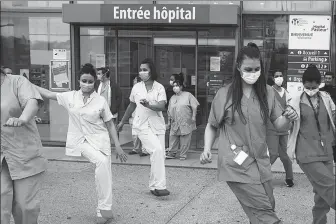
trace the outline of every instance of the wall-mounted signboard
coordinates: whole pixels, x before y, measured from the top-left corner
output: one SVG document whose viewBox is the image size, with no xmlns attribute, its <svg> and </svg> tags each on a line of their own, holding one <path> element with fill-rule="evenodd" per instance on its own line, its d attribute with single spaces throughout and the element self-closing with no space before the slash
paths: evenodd
<svg viewBox="0 0 336 224">
<path fill-rule="evenodd" d="M 315 64 L 320 71 L 323 78 L 326 71 L 330 71 L 330 39 L 331 17 L 329 16 L 315 15 L 290 15 L 289 26 L 288 63 L 287 87 L 289 92 L 293 95 L 303 92 L 302 75 L 310 64 Z"/>
<path fill-rule="evenodd" d="M 67 91 L 71 89 L 71 81 L 70 72 L 69 61 L 67 60 L 51 60 L 50 63 L 50 79 L 49 87 L 50 85 L 50 90 L 55 91 Z"/>
</svg>

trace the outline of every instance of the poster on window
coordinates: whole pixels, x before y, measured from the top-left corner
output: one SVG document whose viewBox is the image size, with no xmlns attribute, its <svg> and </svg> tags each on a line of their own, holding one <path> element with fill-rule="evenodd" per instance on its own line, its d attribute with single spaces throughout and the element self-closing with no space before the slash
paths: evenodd
<svg viewBox="0 0 336 224">
<path fill-rule="evenodd" d="M 293 95 L 299 94 L 303 91 L 302 76 L 304 72 L 310 64 L 314 64 L 319 69 L 322 76 L 322 80 L 326 71 L 329 71 L 330 67 L 330 40 L 331 18 L 330 16 L 316 15 L 290 15 L 289 22 L 289 31 L 288 54 L 288 64 L 287 81 L 288 91 Z"/>
<path fill-rule="evenodd" d="M 67 60 L 51 60 L 50 63 L 50 90 L 55 91 L 66 91 L 71 89 L 71 79 L 70 74 L 69 61 Z"/>
<path fill-rule="evenodd" d="M 220 71 L 221 59 L 220 57 L 210 57 L 210 71 Z"/>
</svg>

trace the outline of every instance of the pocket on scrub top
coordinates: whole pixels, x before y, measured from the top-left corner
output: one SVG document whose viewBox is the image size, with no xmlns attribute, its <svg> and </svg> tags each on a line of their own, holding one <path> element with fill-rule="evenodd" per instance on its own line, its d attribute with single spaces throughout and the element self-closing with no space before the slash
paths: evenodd
<svg viewBox="0 0 336 224">
<path fill-rule="evenodd" d="M 252 158 L 249 154 L 249 151 L 247 146 L 243 146 L 241 147 L 237 147 L 237 150 L 245 152 L 248 156 L 247 157 L 241 165 L 240 165 L 234 161 L 236 157 L 236 154 L 233 153 L 231 149 L 230 148 L 230 153 L 229 151 L 228 155 L 223 156 L 223 165 L 227 165 L 233 168 L 246 170 L 247 171 L 251 166 L 255 160 L 256 159 Z"/>
<path fill-rule="evenodd" d="M 90 123 L 93 123 L 94 124 L 102 122 L 101 114 L 103 109 L 98 110 L 96 109 L 91 111 L 86 111 L 86 112 L 81 114 L 81 116 L 82 118 Z"/>
</svg>

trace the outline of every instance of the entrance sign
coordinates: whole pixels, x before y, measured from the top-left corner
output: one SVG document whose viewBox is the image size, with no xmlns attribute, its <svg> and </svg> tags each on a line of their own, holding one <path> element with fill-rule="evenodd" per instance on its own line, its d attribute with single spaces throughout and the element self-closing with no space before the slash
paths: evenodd
<svg viewBox="0 0 336 224">
<path fill-rule="evenodd" d="M 313 15 L 290 15 L 289 22 L 289 31 L 288 54 L 287 88 L 290 94 L 294 95 L 299 94 L 303 91 L 302 79 L 302 75 L 309 65 L 310 64 L 315 64 L 320 71 L 323 78 L 325 72 L 330 70 L 330 40 L 331 16 Z"/>
<path fill-rule="evenodd" d="M 120 9 L 120 6 L 114 6 L 113 11 L 113 13 L 114 19 L 139 20 L 152 20 L 150 19 L 157 20 L 167 20 L 168 23 L 170 23 L 174 20 L 195 20 L 196 18 L 196 11 L 195 7 L 188 8 L 180 7 L 178 6 L 173 9 L 167 9 L 167 7 L 159 7 L 155 6 L 151 9 L 153 10 L 147 9 L 143 9 L 143 6 L 140 6 L 139 9 L 133 9 L 129 7 L 126 9 Z"/>
<path fill-rule="evenodd" d="M 238 26 L 239 22 L 240 8 L 236 5 L 217 5 L 195 4 L 63 4 L 62 8 L 63 10 L 62 14 L 64 23 L 95 24 L 109 24 L 134 26 L 136 24 L 140 24 L 144 26 L 161 25 L 159 24 L 170 25 L 193 25 L 197 26 L 202 25 L 233 25 Z"/>
</svg>

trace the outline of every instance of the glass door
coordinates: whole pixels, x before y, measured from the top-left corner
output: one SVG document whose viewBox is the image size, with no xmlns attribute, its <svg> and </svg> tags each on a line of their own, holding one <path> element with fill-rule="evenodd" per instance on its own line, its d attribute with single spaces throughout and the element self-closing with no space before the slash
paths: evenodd
<svg viewBox="0 0 336 224">
<path fill-rule="evenodd" d="M 196 145 L 198 149 L 203 149 L 204 145 L 204 132 L 207 122 L 213 99 L 219 89 L 231 81 L 236 48 L 236 41 L 235 36 L 236 28 L 218 28 L 214 29 L 211 29 L 207 31 L 202 31 L 198 32 L 198 41 L 197 64 L 197 98 L 200 104 L 197 120 L 198 120 L 198 124 L 196 134 Z M 214 146 L 214 148 L 217 148 L 217 140 Z"/>
<path fill-rule="evenodd" d="M 168 99 L 169 97 L 169 93 L 172 92 L 169 88 L 171 88 L 169 84 L 169 79 L 172 74 L 176 74 L 183 73 L 185 81 L 184 83 L 185 87 L 185 91 L 192 93 L 195 97 L 196 64 L 196 32 L 180 31 L 160 31 L 154 33 L 153 37 L 154 45 L 155 62 L 157 71 L 159 75 L 158 80 L 166 89 Z M 191 143 L 191 148 L 196 148 L 196 137 L 194 134 Z M 166 134 L 166 147 L 170 146 L 169 145 L 169 133 Z M 167 121 L 167 113 L 164 113 L 165 118 Z"/>
</svg>

